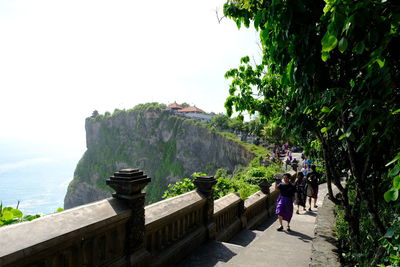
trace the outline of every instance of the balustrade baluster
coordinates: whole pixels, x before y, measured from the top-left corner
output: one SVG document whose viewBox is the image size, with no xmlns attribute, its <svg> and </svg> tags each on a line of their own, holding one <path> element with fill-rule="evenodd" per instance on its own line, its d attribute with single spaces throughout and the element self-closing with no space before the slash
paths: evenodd
<svg viewBox="0 0 400 267">
<path fill-rule="evenodd" d="M 175 242 L 177 239 L 177 223 L 175 220 L 172 225 L 172 231 L 171 229 L 172 233 L 171 233 L 172 235 L 172 242 Z"/>
<path fill-rule="evenodd" d="M 156 232 L 152 232 L 151 235 L 151 252 L 157 251 L 156 250 L 157 246 L 157 242 L 156 237 L 157 239 L 156 234 Z"/>
<path fill-rule="evenodd" d="M 172 243 L 173 238 L 172 234 L 172 230 L 173 224 L 169 224 L 167 227 L 167 244 L 169 247 Z"/>
</svg>

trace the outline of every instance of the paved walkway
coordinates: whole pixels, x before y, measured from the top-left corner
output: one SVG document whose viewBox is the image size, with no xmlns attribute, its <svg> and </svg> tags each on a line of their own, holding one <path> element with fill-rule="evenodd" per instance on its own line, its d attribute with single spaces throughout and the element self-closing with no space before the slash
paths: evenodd
<svg viewBox="0 0 400 267">
<path fill-rule="evenodd" d="M 221 266 L 252 266 L 309 266 L 311 253 L 312 240 L 314 237 L 314 231 L 316 216 L 318 211 L 315 209 L 311 212 L 300 211 L 300 214 L 294 214 L 292 218 L 291 225 L 292 232 L 289 232 L 285 229 L 282 233 L 276 230 L 279 226 L 277 219 L 255 240 L 247 246 L 237 255 L 231 259 L 225 264 L 221 264 Z M 320 207 L 322 206 L 322 201 L 326 193 L 326 189 L 320 186 L 319 197 L 316 204 Z M 287 224 L 284 221 L 284 226 Z"/>
<path fill-rule="evenodd" d="M 195 267 L 222 266 L 247 266 L 266 267 L 273 266 L 296 267 L 309 266 L 316 219 L 318 209 L 314 209 L 310 212 L 301 210 L 299 214 L 293 214 L 291 225 L 291 232 L 286 231 L 286 221 L 284 221 L 284 231 L 280 232 L 276 230 L 279 226 L 276 216 L 270 218 L 254 230 L 243 230 L 235 236 L 228 242 L 209 241 L 189 257 L 176 266 L 182 267 L 185 266 Z M 319 186 L 319 192 L 317 204 L 321 208 L 323 199 L 327 192 L 326 184 Z"/>
<path fill-rule="evenodd" d="M 203 267 L 214 266 L 258 266 L 263 267 L 274 266 L 296 267 L 309 266 L 316 219 L 318 208 L 313 208 L 311 212 L 301 210 L 299 215 L 295 213 L 297 207 L 295 207 L 291 223 L 291 232 L 286 231 L 286 221 L 284 221 L 284 231 L 280 232 L 276 230 L 279 226 L 276 216 L 271 218 L 266 221 L 255 230 L 244 230 L 237 234 L 233 239 L 228 242 L 211 241 L 207 243 L 177 266 Z M 327 191 L 326 184 L 321 184 L 319 190 L 317 204 L 320 208 Z"/>
</svg>

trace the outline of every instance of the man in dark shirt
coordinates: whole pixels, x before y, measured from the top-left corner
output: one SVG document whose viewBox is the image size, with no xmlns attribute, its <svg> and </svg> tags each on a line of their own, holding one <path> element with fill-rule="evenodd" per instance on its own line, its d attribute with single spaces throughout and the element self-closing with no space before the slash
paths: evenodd
<svg viewBox="0 0 400 267">
<path fill-rule="evenodd" d="M 307 176 L 307 182 L 312 188 L 313 192 L 312 196 L 309 197 L 309 211 L 311 211 L 311 200 L 313 197 L 314 201 L 314 208 L 317 208 L 318 206 L 316 204 L 317 199 L 318 195 L 318 189 L 320 177 L 320 175 L 317 171 L 316 173 L 316 166 L 314 165 L 311 166 L 311 171 Z"/>
</svg>

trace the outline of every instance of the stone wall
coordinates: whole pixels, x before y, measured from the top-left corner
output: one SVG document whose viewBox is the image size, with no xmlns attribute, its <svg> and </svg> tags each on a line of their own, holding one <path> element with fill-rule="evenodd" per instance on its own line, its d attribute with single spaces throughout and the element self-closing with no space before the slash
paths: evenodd
<svg viewBox="0 0 400 267">
<path fill-rule="evenodd" d="M 42 217 L 36 220 L 0 228 L 0 266 L 8 267 L 25 266 L 172 266 L 191 253 L 204 242 L 211 239 L 226 240 L 244 228 L 252 227 L 262 222 L 274 209 L 277 192 L 261 193 L 270 191 L 264 188 L 244 201 L 236 194 L 231 194 L 214 202 L 212 186 L 217 182 L 213 177 L 199 177 L 194 181 L 197 190 L 144 207 L 145 194 L 141 192 L 150 180 L 143 172 L 137 169 L 123 169 L 107 179 L 107 184 L 116 191 L 111 198 Z"/>
</svg>

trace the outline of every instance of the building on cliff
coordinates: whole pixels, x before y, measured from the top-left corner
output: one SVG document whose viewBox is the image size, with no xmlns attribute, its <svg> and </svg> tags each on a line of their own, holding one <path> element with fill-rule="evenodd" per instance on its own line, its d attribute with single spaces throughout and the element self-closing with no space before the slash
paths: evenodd
<svg viewBox="0 0 400 267">
<path fill-rule="evenodd" d="M 169 110 L 176 115 L 185 117 L 198 121 L 206 123 L 210 122 L 213 116 L 212 114 L 208 114 L 195 106 L 191 107 L 185 107 L 185 108 L 174 102 L 166 107 L 167 110 Z"/>
<path fill-rule="evenodd" d="M 178 111 L 179 110 L 183 109 L 183 107 L 175 102 L 171 104 L 166 107 L 166 109 L 171 111 L 174 112 Z"/>
</svg>

